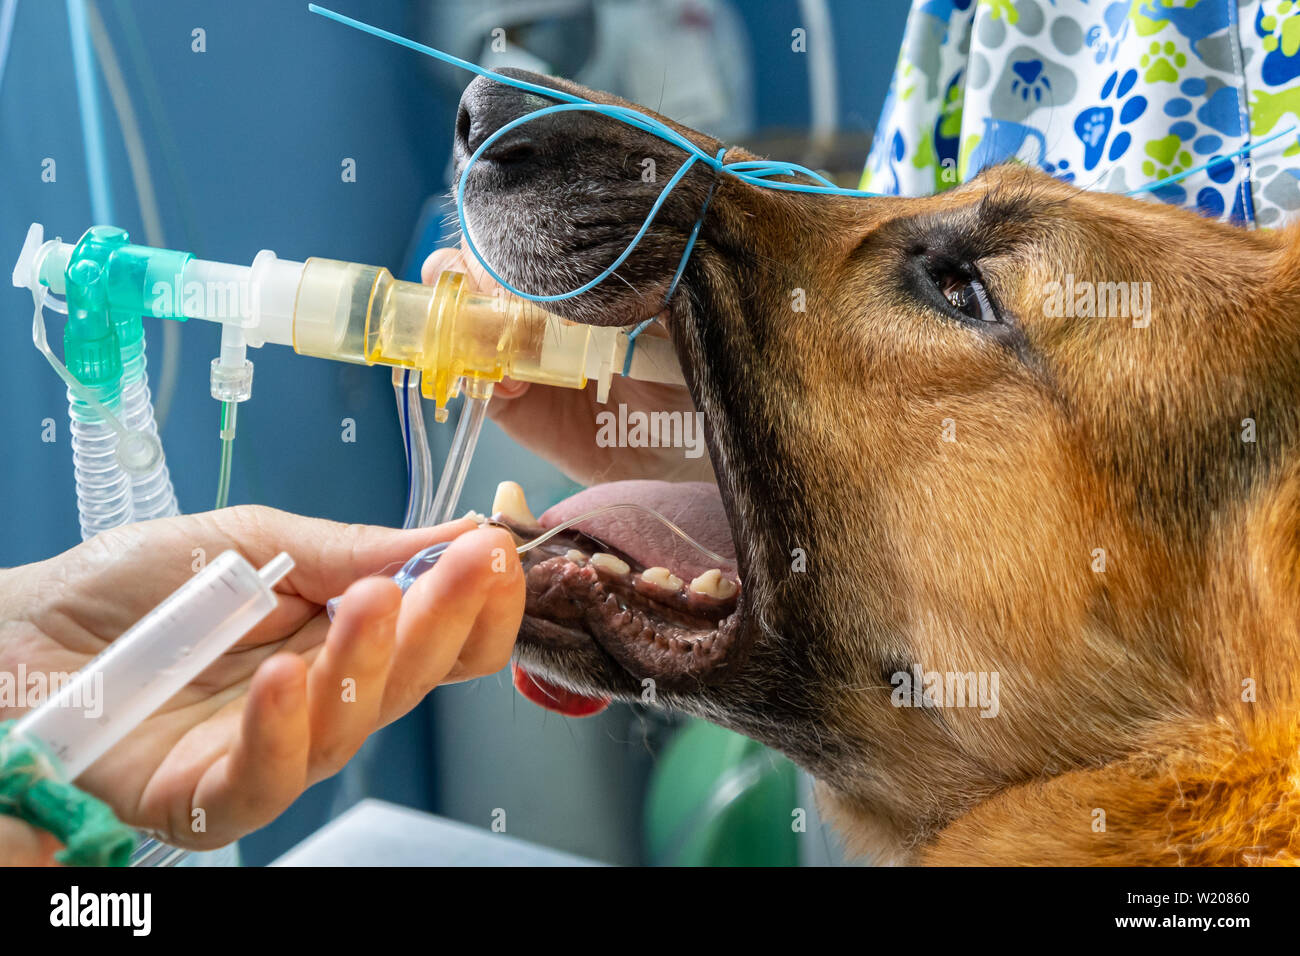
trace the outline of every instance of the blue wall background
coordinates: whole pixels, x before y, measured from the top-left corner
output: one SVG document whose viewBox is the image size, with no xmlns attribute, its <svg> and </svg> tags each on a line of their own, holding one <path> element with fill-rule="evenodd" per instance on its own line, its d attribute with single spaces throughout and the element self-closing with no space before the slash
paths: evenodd
<svg viewBox="0 0 1300 956">
<path fill-rule="evenodd" d="M 126 72 L 148 145 L 169 245 L 208 258 L 247 264 L 261 247 L 298 260 L 314 255 L 400 266 L 422 197 L 440 190 L 454 104 L 431 99 L 410 59 L 309 14 L 299 2 L 101 4 Z M 406 478 L 387 372 L 304 359 L 284 348 L 249 350 L 255 366 L 254 398 L 241 408 L 230 501 L 264 504 L 339 520 L 392 524 L 401 522 Z M 12 49 L 0 92 L 0 256 L 9 266 L 31 221 L 43 221 L 47 234 L 74 240 L 92 223 L 66 12 L 63 3 L 23 0 L 18 8 Z M 62 384 L 30 345 L 30 295 L 7 287 L 0 391 L 9 456 L 0 478 L 5 533 L 0 539 L 0 564 L 14 564 L 46 557 L 79 541 Z M 218 348 L 218 327 L 197 323 L 183 326 L 183 377 L 162 436 L 182 510 L 207 510 L 214 499 L 218 460 L 218 407 L 208 394 L 207 367 Z M 107 93 L 101 90 L 118 223 L 145 241 L 123 146 Z M 148 111 L 146 88 L 132 77 L 124 11 L 139 25 L 165 128 Z M 367 3 L 367 15 L 402 28 L 411 6 L 398 0 Z M 157 320 L 148 324 L 152 381 L 156 390 L 161 338 Z M 59 442 L 42 444 L 40 422 L 48 416 L 58 423 Z M 44 184 L 39 177 L 45 156 L 57 162 L 57 182 Z M 206 29 L 207 53 L 191 53 L 191 29 Z M 357 182 L 340 181 L 343 157 L 357 160 Z M 356 444 L 340 441 L 345 416 L 356 420 Z"/>
<path fill-rule="evenodd" d="M 307 14 L 305 0 L 100 0 L 100 9 L 118 53 L 145 137 L 169 246 L 211 259 L 247 264 L 262 247 L 299 261 L 313 255 L 417 269 L 426 249 L 411 246 L 424 200 L 444 191 L 456 95 L 433 84 L 417 56 Z M 249 351 L 256 367 L 253 398 L 240 409 L 230 501 L 258 503 L 342 521 L 397 525 L 404 509 L 405 472 L 388 371 L 322 362 L 273 346 Z M 0 272 L 6 277 L 31 221 L 71 241 L 92 223 L 65 5 L 53 0 L 20 0 L 8 63 L 0 83 Z M 435 744 L 455 727 L 457 700 L 470 701 L 486 755 L 524 746 L 532 759 L 554 753 L 555 763 L 611 759 L 607 747 L 581 748 L 565 725 L 518 701 L 486 706 L 488 690 L 509 697 L 508 681 L 491 680 L 445 692 L 441 712 L 424 706 L 375 738 L 352 773 L 314 788 L 276 823 L 243 843 L 246 860 L 270 860 L 364 793 L 473 818 L 464 766 L 438 767 Z M 63 386 L 31 346 L 31 296 L 6 284 L 0 290 L 0 430 L 5 452 L 0 471 L 0 567 L 40 560 L 79 542 Z M 217 327 L 196 322 L 182 327 L 182 377 L 162 438 L 183 511 L 211 508 L 218 465 L 218 405 L 208 394 L 208 365 L 219 347 Z M 908 7 L 906 0 L 832 0 L 843 125 L 871 130 L 883 101 Z M 809 122 L 806 59 L 790 50 L 790 30 L 799 24 L 796 0 L 741 0 L 737 5 L 750 31 L 759 127 L 800 128 Z M 485 509 L 499 477 L 524 480 L 539 511 L 571 485 L 488 426 L 462 505 Z M 635 834 L 594 834 L 580 797 L 555 791 L 568 810 L 538 814 L 534 829 L 516 834 L 624 862 L 635 859 Z M 125 152 L 108 93 L 100 86 L 117 223 L 145 242 Z M 333 0 L 342 11 L 409 35 L 418 29 L 421 3 L 404 0 Z M 161 356 L 159 323 L 146 320 L 154 388 Z M 643 735 L 618 732 L 619 746 L 644 754 Z M 340 182 L 342 158 L 356 159 L 357 182 Z M 193 28 L 206 30 L 206 53 L 191 52 Z M 41 182 L 42 160 L 57 162 L 57 182 Z M 56 421 L 58 442 L 41 442 L 42 422 Z M 341 442 L 343 418 L 355 420 L 356 443 Z M 431 426 L 435 453 L 447 445 L 447 430 Z"/>
</svg>

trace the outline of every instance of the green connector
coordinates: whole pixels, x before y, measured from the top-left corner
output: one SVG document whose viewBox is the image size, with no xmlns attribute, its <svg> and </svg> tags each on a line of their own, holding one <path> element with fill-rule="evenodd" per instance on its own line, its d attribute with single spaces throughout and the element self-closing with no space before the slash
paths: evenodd
<svg viewBox="0 0 1300 956">
<path fill-rule="evenodd" d="M 67 325 L 64 334 L 65 364 L 82 383 L 95 390 L 106 404 L 117 401 L 123 379 L 132 380 L 143 374 L 144 337 L 142 315 L 183 320 L 180 290 L 184 268 L 193 256 L 189 253 L 129 244 L 127 231 L 113 226 L 92 226 L 75 246 L 66 268 Z"/>
</svg>

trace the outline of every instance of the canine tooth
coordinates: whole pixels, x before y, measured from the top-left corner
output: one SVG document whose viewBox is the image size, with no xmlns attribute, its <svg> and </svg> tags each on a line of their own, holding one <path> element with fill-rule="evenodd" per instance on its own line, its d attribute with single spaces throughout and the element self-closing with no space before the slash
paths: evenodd
<svg viewBox="0 0 1300 956">
<path fill-rule="evenodd" d="M 641 577 L 646 582 L 671 591 L 679 590 L 683 585 L 683 580 L 672 574 L 667 568 L 655 566 L 643 571 Z"/>
<path fill-rule="evenodd" d="M 570 549 L 565 553 L 565 558 L 572 563 L 581 565 L 581 564 L 585 563 L 587 556 L 582 552 L 576 549 Z"/>
<path fill-rule="evenodd" d="M 722 576 L 722 572 L 718 569 L 712 569 L 703 573 L 691 581 L 690 586 L 691 591 L 712 597 L 722 599 L 730 598 L 736 594 L 738 590 L 736 583 Z"/>
<path fill-rule="evenodd" d="M 503 481 L 499 484 L 493 499 L 492 510 L 494 514 L 501 514 L 512 520 L 530 525 L 537 525 L 537 520 L 529 508 L 522 487 L 514 481 Z"/>
<path fill-rule="evenodd" d="M 590 557 L 590 564 L 594 567 L 621 576 L 629 573 L 630 569 L 629 565 L 615 556 L 607 553 L 597 552 Z"/>
</svg>

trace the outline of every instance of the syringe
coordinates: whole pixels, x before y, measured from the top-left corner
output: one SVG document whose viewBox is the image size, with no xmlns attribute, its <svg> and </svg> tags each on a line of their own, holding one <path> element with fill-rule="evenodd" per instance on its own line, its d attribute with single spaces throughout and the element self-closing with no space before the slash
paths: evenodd
<svg viewBox="0 0 1300 956">
<path fill-rule="evenodd" d="M 14 735 L 43 744 L 56 758 L 65 780 L 73 780 L 191 681 L 272 611 L 277 602 L 273 586 L 293 568 L 293 559 L 283 551 L 258 571 L 237 552 L 226 550 L 95 657 L 43 705 L 20 718 L 11 731 Z"/>
</svg>

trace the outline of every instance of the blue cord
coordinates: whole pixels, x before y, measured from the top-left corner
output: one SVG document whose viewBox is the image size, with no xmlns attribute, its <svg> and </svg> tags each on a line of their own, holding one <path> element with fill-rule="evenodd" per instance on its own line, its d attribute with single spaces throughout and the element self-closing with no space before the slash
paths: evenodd
<svg viewBox="0 0 1300 956">
<path fill-rule="evenodd" d="M 1126 195 L 1131 196 L 1144 192 L 1153 191 L 1181 180 L 1218 164 L 1246 154 L 1259 147 L 1295 132 L 1298 127 L 1294 126 L 1245 146 L 1240 149 L 1222 156 L 1215 157 L 1205 163 L 1182 172 L 1171 175 L 1157 181 L 1141 186 L 1129 191 Z"/>
<path fill-rule="evenodd" d="M 561 102 L 523 115 L 495 131 L 478 147 L 464 168 L 456 190 L 457 217 L 467 246 L 486 272 L 506 290 L 532 302 L 550 302 L 573 298 L 596 286 L 626 261 L 646 233 L 670 193 L 695 163 L 702 163 L 719 175 L 727 175 L 747 184 L 784 191 L 856 197 L 877 197 L 882 194 L 838 187 L 817 172 L 795 163 L 748 160 L 728 164 L 723 161 L 725 147 L 714 156 L 707 153 L 686 137 L 655 118 L 628 107 L 595 103 L 567 92 L 508 77 L 423 44 L 313 4 L 307 6 L 311 12 L 503 84 Z M 472 167 L 493 143 L 519 126 L 548 115 L 572 111 L 594 112 L 642 130 L 682 149 L 688 157 L 666 184 L 633 239 L 615 261 L 596 277 L 573 290 L 553 295 L 535 295 L 517 288 L 492 269 L 473 241 L 464 210 L 465 183 Z M 703 218 L 702 213 L 694 229 L 671 285 L 674 290 L 696 241 Z M 770 181 L 773 176 L 802 176 L 815 180 L 815 184 Z"/>
<path fill-rule="evenodd" d="M 700 231 L 717 185 L 717 177 L 715 176 L 688 239 L 683 253 L 664 298 L 664 306 L 670 301 L 683 273 Z M 655 321 L 658 316 L 652 316 L 639 323 L 627 336 L 628 344 L 622 373 L 624 377 L 630 376 L 636 342 L 641 333 Z M 720 161 L 726 150 L 725 146 L 718 151 L 717 157 Z"/>
<path fill-rule="evenodd" d="M 457 216 L 465 243 L 489 276 L 511 293 L 533 302 L 552 302 L 579 296 L 610 276 L 634 251 L 672 190 L 696 162 L 714 170 L 714 180 L 670 285 L 669 297 L 675 289 L 693 249 L 719 177 L 725 175 L 760 188 L 809 194 L 876 199 L 881 194 L 836 186 L 820 174 L 800 164 L 757 160 L 724 163 L 725 146 L 714 157 L 704 152 L 695 143 L 657 119 L 627 107 L 594 103 L 577 95 L 506 76 L 418 42 L 311 3 L 308 11 L 503 84 L 561 102 L 520 116 L 491 134 L 474 152 L 463 171 L 456 189 Z M 643 223 L 622 253 L 598 276 L 571 291 L 550 295 L 535 295 L 516 288 L 492 268 L 474 243 L 466 217 L 464 203 L 465 186 L 470 170 L 492 143 L 522 125 L 544 116 L 573 111 L 593 112 L 647 132 L 683 150 L 688 156 L 661 191 Z M 1295 126 L 1207 163 L 1132 190 L 1129 195 L 1155 190 L 1247 152 L 1295 131 Z M 646 319 L 629 334 L 629 347 L 624 368 L 625 374 L 630 368 L 635 339 L 654 319 Z M 796 183 L 771 180 L 775 177 L 806 177 L 815 183 Z"/>
</svg>

